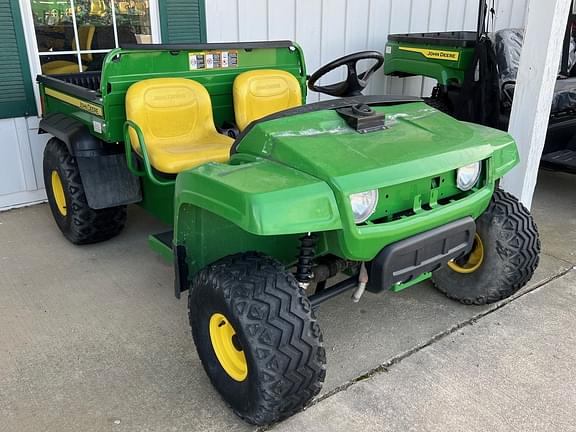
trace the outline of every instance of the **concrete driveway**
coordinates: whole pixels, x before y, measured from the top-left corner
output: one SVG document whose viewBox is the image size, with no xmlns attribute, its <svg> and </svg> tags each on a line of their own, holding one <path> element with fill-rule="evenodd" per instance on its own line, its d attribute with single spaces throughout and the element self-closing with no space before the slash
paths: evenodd
<svg viewBox="0 0 576 432">
<path fill-rule="evenodd" d="M 118 237 L 103 244 L 75 247 L 63 238 L 50 218 L 47 204 L 0 213 L 0 431 L 234 431 L 255 430 L 235 417 L 211 387 L 197 357 L 189 332 L 185 300 L 177 301 L 173 295 L 173 269 L 147 248 L 146 235 L 166 229 L 135 207 L 130 209 L 128 229 Z M 366 295 L 359 304 L 352 304 L 345 295 L 322 306 L 319 315 L 328 355 L 328 376 L 322 393 L 310 408 L 271 429 L 292 431 L 373 430 L 569 430 L 576 421 L 576 349 L 575 340 L 576 290 L 576 176 L 542 172 L 533 211 L 540 228 L 544 251 L 536 277 L 515 298 L 491 307 L 466 307 L 445 298 L 426 282 L 397 294 Z"/>
</svg>

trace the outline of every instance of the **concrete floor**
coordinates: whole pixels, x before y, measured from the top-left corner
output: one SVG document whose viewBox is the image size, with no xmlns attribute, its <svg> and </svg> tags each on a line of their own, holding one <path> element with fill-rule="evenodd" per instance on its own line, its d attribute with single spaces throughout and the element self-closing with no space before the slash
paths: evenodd
<svg viewBox="0 0 576 432">
<path fill-rule="evenodd" d="M 98 245 L 74 247 L 59 234 L 45 204 L 0 214 L 0 431 L 245 431 L 254 429 L 235 418 L 212 388 L 199 362 L 189 333 L 185 301 L 173 298 L 173 269 L 147 248 L 146 234 L 165 229 L 137 208 L 131 208 L 128 227 L 118 238 Z M 532 211 L 539 225 L 544 251 L 536 276 L 514 299 L 495 307 L 466 307 L 445 299 L 426 282 L 398 294 L 368 295 L 356 306 L 345 295 L 322 306 L 319 315 L 328 354 L 328 377 L 322 393 L 313 407 L 272 429 L 296 431 L 307 430 L 569 430 L 576 421 L 575 403 L 576 353 L 573 330 L 576 306 L 576 220 L 576 176 L 542 172 Z"/>
<path fill-rule="evenodd" d="M 477 321 L 474 326 L 467 326 L 416 352 L 397 364 L 314 405 L 309 409 L 277 426 L 274 431 L 329 431 L 333 432 L 368 431 L 494 431 L 575 431 L 576 381 L 576 334 L 574 330 L 576 319 L 576 271 L 571 272 L 521 297 Z"/>
</svg>

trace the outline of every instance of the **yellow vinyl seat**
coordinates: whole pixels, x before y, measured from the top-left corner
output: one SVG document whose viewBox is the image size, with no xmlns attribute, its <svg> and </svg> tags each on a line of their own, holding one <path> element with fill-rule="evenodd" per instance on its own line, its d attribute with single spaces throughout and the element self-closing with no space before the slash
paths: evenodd
<svg viewBox="0 0 576 432">
<path fill-rule="evenodd" d="M 302 100 L 300 84 L 294 76 L 286 71 L 270 69 L 261 69 L 242 73 L 235 78 L 233 86 L 233 95 L 236 124 L 241 131 L 253 121 L 274 113 L 302 105 Z"/>
<path fill-rule="evenodd" d="M 42 73 L 47 75 L 68 74 L 83 72 L 85 70 L 80 70 L 78 63 L 65 60 L 54 60 L 56 61 L 51 61 L 42 65 Z M 84 66 L 81 68 L 84 69 Z"/>
<path fill-rule="evenodd" d="M 140 81 L 130 86 L 126 94 L 126 118 L 140 128 L 146 151 L 152 167 L 161 173 L 174 174 L 210 161 L 224 162 L 228 160 L 231 146 L 234 140 L 227 136 L 218 133 L 215 127 L 210 97 L 205 87 L 193 80 L 181 78 L 157 78 Z M 133 148 L 138 154 L 142 155 L 139 139 L 133 127 L 129 129 L 130 142 Z"/>
</svg>

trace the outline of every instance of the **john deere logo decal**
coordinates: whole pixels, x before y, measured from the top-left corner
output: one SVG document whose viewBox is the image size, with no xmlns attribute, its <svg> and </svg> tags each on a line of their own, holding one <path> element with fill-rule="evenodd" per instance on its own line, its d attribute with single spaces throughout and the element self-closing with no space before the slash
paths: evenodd
<svg viewBox="0 0 576 432">
<path fill-rule="evenodd" d="M 103 110 L 102 106 L 84 101 L 79 99 L 49 88 L 46 88 L 44 91 L 47 96 L 53 97 L 88 112 L 100 117 L 103 117 Z"/>
<path fill-rule="evenodd" d="M 442 60 L 451 61 L 459 61 L 460 52 L 456 51 L 435 50 L 422 48 L 399 47 L 400 50 L 405 51 L 414 52 L 422 54 L 426 58 Z"/>
</svg>

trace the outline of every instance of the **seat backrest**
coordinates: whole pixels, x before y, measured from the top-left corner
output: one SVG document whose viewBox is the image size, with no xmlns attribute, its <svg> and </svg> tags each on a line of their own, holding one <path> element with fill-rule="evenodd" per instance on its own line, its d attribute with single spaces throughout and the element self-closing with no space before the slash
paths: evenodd
<svg viewBox="0 0 576 432">
<path fill-rule="evenodd" d="M 524 29 L 504 29 L 496 32 L 494 36 L 494 43 L 499 72 L 499 77 L 501 82 L 511 81 L 515 81 L 517 76 L 524 37 Z"/>
<path fill-rule="evenodd" d="M 95 32 L 95 25 L 84 25 L 78 27 L 79 46 L 81 50 L 92 50 L 92 44 Z M 91 53 L 87 53 L 81 55 L 82 60 L 89 62 L 93 60 L 93 56 Z M 76 46 L 75 38 L 72 42 L 74 50 Z"/>
<path fill-rule="evenodd" d="M 301 105 L 302 99 L 300 84 L 296 78 L 290 73 L 282 70 L 268 69 L 262 69 L 242 73 L 235 78 L 233 86 L 234 110 L 237 127 L 242 130 L 253 121 L 274 113 Z"/>
<path fill-rule="evenodd" d="M 126 118 L 138 124 L 142 130 L 146 146 L 150 151 L 168 146 L 188 145 L 192 142 L 201 142 L 201 137 L 215 132 L 210 96 L 204 86 L 192 80 L 183 78 L 158 78 L 140 81 L 130 86 L 126 94 Z M 136 133 L 130 128 L 130 139 L 134 150 L 140 153 L 140 149 Z"/>
<path fill-rule="evenodd" d="M 515 81 L 517 77 L 524 38 L 524 29 L 503 29 L 496 32 L 494 36 L 494 44 L 501 82 L 511 81 Z M 575 73 L 572 70 L 576 64 L 576 38 L 573 34 L 570 39 L 570 44 L 567 69 L 569 76 L 574 77 Z M 561 71 L 561 65 L 559 65 L 559 74 Z"/>
<path fill-rule="evenodd" d="M 107 6 L 105 1 L 103 0 L 90 0 L 90 7 L 89 16 L 104 17 L 107 13 Z"/>
</svg>

